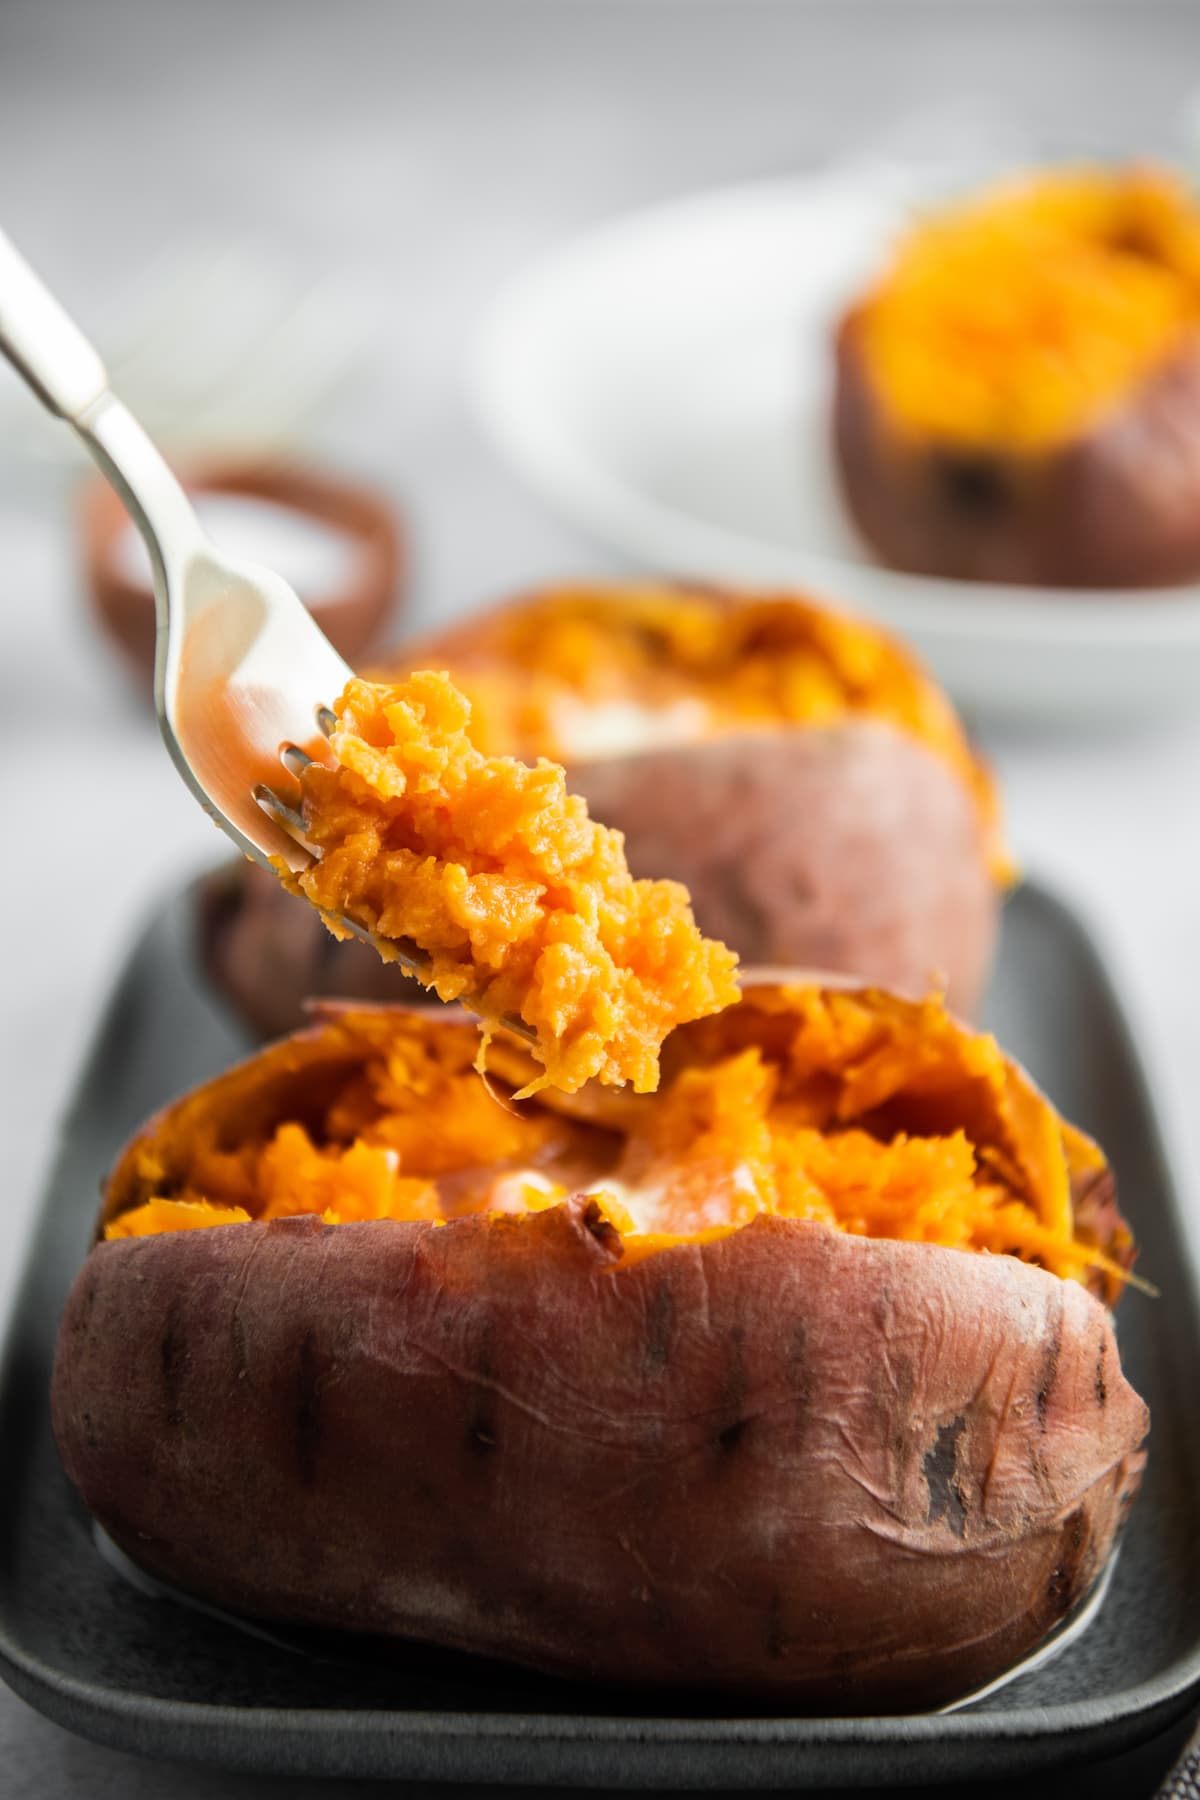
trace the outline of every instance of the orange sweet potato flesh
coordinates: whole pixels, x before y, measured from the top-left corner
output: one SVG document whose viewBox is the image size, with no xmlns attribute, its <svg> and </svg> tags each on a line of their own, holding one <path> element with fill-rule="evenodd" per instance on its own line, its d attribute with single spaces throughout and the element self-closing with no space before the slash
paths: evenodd
<svg viewBox="0 0 1200 1800">
<path fill-rule="evenodd" d="M 553 755 L 566 764 L 571 790 L 587 799 L 592 816 L 621 831 L 635 877 L 666 877 L 687 885 L 698 925 L 753 963 L 846 970 L 914 995 L 940 983 L 957 1011 L 970 1015 L 979 1004 L 994 948 L 1000 893 L 1011 872 L 1000 835 L 996 794 L 945 697 L 904 651 L 876 629 L 797 596 L 733 594 L 650 586 L 579 584 L 529 594 L 410 647 L 389 675 L 416 666 L 448 668 L 475 703 L 472 726 L 488 750 Z M 333 945 L 305 908 L 290 906 L 268 877 L 247 866 L 210 881 L 201 900 L 201 951 L 212 980 L 261 1037 L 297 1027 L 305 995 L 387 999 L 404 995 L 404 978 L 359 944 Z"/>
<path fill-rule="evenodd" d="M 881 281 L 846 313 L 837 331 L 833 438 L 846 500 L 863 535 L 886 562 L 901 570 L 967 579 L 1069 587 L 1154 586 L 1193 579 L 1200 567 L 1200 210 L 1181 182 L 1159 171 L 1136 170 L 1053 173 L 1004 187 L 914 228 Z"/>
<path fill-rule="evenodd" d="M 355 1219 L 454 1221 L 471 1212 L 541 1210 L 582 1190 L 626 1236 L 625 1256 L 648 1253 L 677 1238 L 736 1228 L 762 1211 L 815 1219 L 861 1235 L 905 1236 L 956 1248 L 1018 1254 L 1117 1296 L 1133 1243 L 1118 1211 L 1100 1203 L 1106 1164 L 1097 1146 L 1066 1124 L 990 1037 L 968 1033 L 936 999 L 918 1005 L 877 991 L 757 984 L 734 1009 L 675 1033 L 665 1053 L 666 1085 L 658 1097 L 540 1089 L 537 1107 L 516 1106 L 505 1098 L 528 1090 L 536 1062 L 515 1039 L 491 1046 L 487 1085 L 475 1075 L 476 1047 L 470 1026 L 411 1010 L 338 1011 L 324 1027 L 287 1040 L 177 1102 L 132 1141 L 107 1186 L 104 1235 L 117 1237 L 313 1212 L 334 1224 Z M 1092 1199 L 1086 1220 L 1075 1207 L 1085 1193 Z"/>
<path fill-rule="evenodd" d="M 417 978 L 445 1001 L 463 997 L 491 1025 L 516 1017 L 528 1027 L 541 1072 L 534 1080 L 572 1091 L 591 1078 L 650 1092 L 657 1084 L 660 1043 L 675 1025 L 711 1013 L 736 997 L 735 954 L 698 932 L 686 891 L 676 883 L 632 878 L 619 834 L 589 818 L 585 801 L 567 791 L 563 769 L 548 761 L 484 754 L 470 738 L 471 705 L 444 673 L 423 670 L 395 685 L 352 679 L 336 704 L 329 765 L 312 760 L 299 777 L 305 836 L 318 855 L 297 874 L 282 870 L 286 886 L 312 902 L 336 936 L 347 936 L 346 919 L 368 929 L 385 960 L 415 944 L 424 965 Z"/>
<path fill-rule="evenodd" d="M 711 1689 L 733 1702 L 835 1712 L 920 1709 L 948 1701 L 1004 1670 L 1069 1612 L 1101 1570 L 1138 1483 L 1147 1412 L 1123 1376 L 1107 1308 L 1083 1285 L 1090 1269 L 1114 1290 L 1131 1249 L 1098 1149 L 1064 1123 L 995 1045 L 956 1028 L 943 1012 L 870 992 L 764 987 L 729 1012 L 672 1034 L 659 1096 L 590 1087 L 571 1097 L 548 1090 L 496 1126 L 516 1162 L 543 1153 L 593 1170 L 564 1201 L 514 1212 L 445 1209 L 444 1224 L 428 1216 L 334 1223 L 309 1215 L 109 1238 L 89 1254 L 64 1313 L 54 1379 L 53 1420 L 67 1470 L 105 1529 L 149 1572 L 210 1602 L 254 1616 L 416 1637 L 575 1677 Z M 325 1143 L 336 1120 L 370 1138 L 362 1076 L 383 1045 L 425 1045 L 452 1083 L 470 1063 L 470 1028 L 382 1010 L 333 1018 L 176 1103 L 135 1138 L 113 1172 L 101 1225 L 111 1232 L 195 1177 L 198 1135 L 218 1127 L 208 1163 L 299 1125 Z M 916 1183 L 896 1230 L 915 1229 L 926 1158 L 936 1184 L 970 1144 L 980 1181 L 1029 1218 L 1026 1256 L 1065 1256 L 1080 1280 L 1017 1257 L 866 1234 L 853 1221 Z M 840 1220 L 754 1209 L 732 1222 L 755 1132 L 749 1086 L 765 1068 L 776 1082 L 772 1130 L 795 1149 Z M 401 1169 L 472 1156 L 476 1126 L 439 1091 L 409 1109 L 391 1077 Z M 532 1065 L 517 1045 L 494 1044 L 497 1088 L 521 1085 Z M 656 1208 L 648 1235 L 632 1215 L 650 1194 Z M 621 1157 L 631 1182 L 612 1194 Z M 891 1158 L 890 1187 L 871 1178 Z"/>
</svg>

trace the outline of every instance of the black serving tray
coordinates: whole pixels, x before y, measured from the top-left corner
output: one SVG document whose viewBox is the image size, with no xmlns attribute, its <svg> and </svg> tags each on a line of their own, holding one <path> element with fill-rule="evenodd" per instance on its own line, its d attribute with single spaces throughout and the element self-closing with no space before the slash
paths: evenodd
<svg viewBox="0 0 1200 1800">
<path fill-rule="evenodd" d="M 1145 1071 L 1097 952 L 1074 915 L 1040 888 L 1027 883 L 1009 902 L 987 1022 L 1071 1117 L 1105 1142 L 1160 1300 L 1130 1292 L 1121 1308 L 1122 1359 L 1153 1416 L 1149 1467 L 1107 1598 L 1094 1622 L 1058 1659 L 960 1712 L 914 1717 L 819 1719 L 745 1713 L 713 1718 L 711 1705 L 563 1683 L 456 1654 L 328 1634 L 279 1642 L 135 1588 L 98 1554 L 87 1518 L 60 1469 L 50 1433 L 47 1394 L 57 1317 L 86 1248 L 101 1176 L 129 1131 L 163 1101 L 245 1053 L 246 1042 L 195 973 L 191 952 L 192 892 L 184 889 L 158 913 L 124 970 L 85 1067 L 43 1205 L 0 1379 L 0 1669 L 19 1694 L 63 1725 L 116 1747 L 230 1768 L 280 1773 L 627 1788 L 831 1788 L 1027 1779 L 1134 1752 L 1200 1702 L 1200 1281 L 1163 1152 Z"/>
</svg>

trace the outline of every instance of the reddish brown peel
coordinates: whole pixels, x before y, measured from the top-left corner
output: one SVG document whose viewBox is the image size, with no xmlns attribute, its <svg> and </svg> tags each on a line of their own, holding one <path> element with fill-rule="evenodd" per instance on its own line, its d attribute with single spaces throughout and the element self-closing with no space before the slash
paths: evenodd
<svg viewBox="0 0 1200 1800">
<path fill-rule="evenodd" d="M 675 1247 L 621 1270 L 612 1228 L 577 1202 L 522 1221 L 472 1218 L 442 1229 L 401 1223 L 323 1227 L 311 1218 L 103 1245 L 88 1259 L 64 1318 L 54 1390 L 54 1421 L 69 1471 L 105 1527 L 149 1572 L 235 1612 L 419 1637 L 560 1673 L 632 1684 L 681 1684 L 794 1708 L 833 1713 L 930 1708 L 970 1691 L 1031 1649 L 1091 1587 L 1138 1484 L 1146 1410 L 1123 1378 L 1107 1313 L 1082 1288 L 1010 1259 L 845 1237 L 819 1225 L 765 1218 L 712 1244 Z"/>
</svg>

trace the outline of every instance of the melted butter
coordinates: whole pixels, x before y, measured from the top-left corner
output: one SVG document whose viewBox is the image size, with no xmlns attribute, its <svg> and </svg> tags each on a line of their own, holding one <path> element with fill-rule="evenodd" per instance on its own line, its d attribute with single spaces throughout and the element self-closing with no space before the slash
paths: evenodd
<svg viewBox="0 0 1200 1800">
<path fill-rule="evenodd" d="M 714 726 L 710 707 L 699 698 L 683 698 L 658 708 L 627 698 L 587 705 L 574 698 L 563 698 L 551 709 L 551 729 L 560 754 L 572 761 L 597 760 L 643 750 L 693 742 L 710 734 Z"/>
</svg>

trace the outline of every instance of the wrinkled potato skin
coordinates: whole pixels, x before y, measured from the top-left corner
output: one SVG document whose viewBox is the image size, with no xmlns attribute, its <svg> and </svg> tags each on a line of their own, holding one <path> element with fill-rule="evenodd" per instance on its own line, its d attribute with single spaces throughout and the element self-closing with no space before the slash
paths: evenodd
<svg viewBox="0 0 1200 1800">
<path fill-rule="evenodd" d="M 850 973 L 911 996 L 942 984 L 953 1009 L 969 1018 L 981 1001 L 995 945 L 1000 898 L 987 864 L 977 807 L 964 785 L 943 761 L 909 736 L 879 721 L 855 719 L 831 727 L 740 735 L 571 766 L 570 787 L 587 798 L 592 816 L 622 831 L 633 875 L 670 877 L 688 886 L 701 930 L 733 946 L 747 965 L 803 966 Z M 209 977 L 260 1037 L 271 1037 L 300 1025 L 306 995 L 386 1000 L 410 997 L 415 985 L 359 942 L 337 944 L 314 912 L 284 892 L 270 874 L 244 864 L 211 880 L 200 916 L 201 957 Z"/>
<path fill-rule="evenodd" d="M 577 1201 L 524 1221 L 469 1218 L 441 1228 L 393 1222 L 327 1227 L 310 1218 L 105 1243 L 92 1250 L 67 1303 L 54 1379 L 52 1417 L 67 1470 L 105 1529 L 149 1573 L 224 1607 L 264 1618 L 390 1632 L 507 1658 L 545 1671 L 635 1684 L 681 1684 L 811 1710 L 846 1712 L 931 1708 L 978 1686 L 1027 1651 L 1084 1595 L 1103 1564 L 1139 1479 L 1147 1411 L 1122 1376 L 1108 1313 L 1081 1288 L 1011 1259 L 843 1236 L 816 1224 L 765 1218 L 715 1243 L 674 1247 L 621 1270 L 613 1232 Z"/>
<path fill-rule="evenodd" d="M 901 571 L 967 580 L 1058 587 L 1150 587 L 1190 581 L 1200 575 L 1200 350 L 1178 354 L 1101 422 L 1062 448 L 1039 456 L 951 450 L 897 432 L 881 412 L 861 353 L 854 312 L 843 321 L 837 338 L 832 437 L 846 502 L 859 531 L 886 564 Z"/>
</svg>

